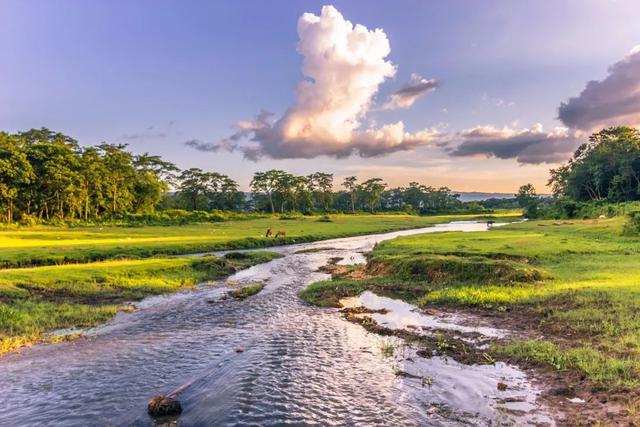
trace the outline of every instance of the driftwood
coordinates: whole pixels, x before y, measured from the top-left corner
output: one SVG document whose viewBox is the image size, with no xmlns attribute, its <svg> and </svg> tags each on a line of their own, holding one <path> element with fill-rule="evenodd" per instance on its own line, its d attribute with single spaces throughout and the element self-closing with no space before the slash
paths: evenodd
<svg viewBox="0 0 640 427">
<path fill-rule="evenodd" d="M 154 397 L 148 402 L 148 406 L 147 410 L 149 415 L 153 417 L 163 417 L 179 415 L 182 411 L 181 403 L 174 397 L 170 395 L 165 396 L 163 395 L 159 395 Z"/>
</svg>

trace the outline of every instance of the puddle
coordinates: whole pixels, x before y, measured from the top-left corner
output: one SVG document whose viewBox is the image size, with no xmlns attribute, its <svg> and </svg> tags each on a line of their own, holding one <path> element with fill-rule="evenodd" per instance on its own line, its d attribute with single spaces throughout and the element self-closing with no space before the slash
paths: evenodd
<svg viewBox="0 0 640 427">
<path fill-rule="evenodd" d="M 365 314 L 372 318 L 379 324 L 387 328 L 396 330 L 401 329 L 410 330 L 415 333 L 428 333 L 433 330 L 442 329 L 456 331 L 463 333 L 473 333 L 492 338 L 502 338 L 509 335 L 508 331 L 488 327 L 476 326 L 467 326 L 457 323 L 462 320 L 460 316 L 452 315 L 435 316 L 427 314 L 419 308 L 401 300 L 377 295 L 370 291 L 366 291 L 359 296 L 342 299 L 340 302 L 344 308 L 353 308 L 362 306 L 372 310 L 386 310 L 386 313 L 379 313 Z"/>
</svg>

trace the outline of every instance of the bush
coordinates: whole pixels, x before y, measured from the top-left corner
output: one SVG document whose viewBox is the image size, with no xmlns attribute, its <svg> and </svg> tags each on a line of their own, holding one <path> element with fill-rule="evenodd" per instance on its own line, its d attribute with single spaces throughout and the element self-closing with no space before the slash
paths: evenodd
<svg viewBox="0 0 640 427">
<path fill-rule="evenodd" d="M 640 211 L 635 211 L 628 214 L 629 219 L 628 220 L 624 227 L 624 234 L 629 235 L 640 235 Z"/>
<path fill-rule="evenodd" d="M 328 215 L 324 215 L 322 216 L 315 221 L 319 222 L 333 222 L 330 216 Z"/>
<path fill-rule="evenodd" d="M 19 221 L 20 225 L 27 226 L 35 226 L 39 222 L 37 217 L 33 215 L 22 213 Z"/>
</svg>

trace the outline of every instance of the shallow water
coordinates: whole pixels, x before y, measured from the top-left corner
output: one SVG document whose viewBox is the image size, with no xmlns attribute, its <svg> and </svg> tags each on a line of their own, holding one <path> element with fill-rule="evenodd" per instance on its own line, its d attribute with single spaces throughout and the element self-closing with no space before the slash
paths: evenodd
<svg viewBox="0 0 640 427">
<path fill-rule="evenodd" d="M 425 232 L 486 230 L 485 224 L 460 222 L 424 229 L 342 239 L 277 248 L 285 257 L 237 273 L 229 279 L 242 283 L 263 281 L 267 286 L 260 294 L 242 301 L 222 300 L 224 282 L 203 286 L 197 290 L 143 300 L 134 313 L 121 313 L 110 324 L 90 331 L 78 341 L 34 347 L 0 358 L 0 425 L 53 425 L 57 426 L 154 425 L 146 413 L 146 402 L 152 395 L 168 393 L 182 385 L 189 384 L 179 396 L 185 410 L 179 419 L 180 426 L 239 425 L 482 425 L 514 418 L 495 402 L 512 394 L 525 395 L 526 412 L 543 412 L 529 401 L 536 393 L 519 370 L 505 365 L 470 367 L 439 358 L 429 359 L 410 358 L 412 349 L 401 350 L 414 362 L 407 361 L 399 351 L 391 359 L 381 355 L 381 344 L 387 339 L 366 333 L 362 327 L 343 320 L 335 309 L 321 309 L 303 304 L 296 295 L 301 288 L 328 275 L 316 271 L 332 257 L 343 257 L 343 263 L 363 262 L 363 256 L 377 242 L 398 236 Z M 397 369 L 432 378 L 430 385 L 421 379 L 396 376 Z M 495 388 L 498 380 L 514 387 L 502 393 Z M 530 414 L 516 419 L 519 425 L 531 420 Z M 312 248 L 322 248 L 317 252 L 295 253 Z"/>
</svg>

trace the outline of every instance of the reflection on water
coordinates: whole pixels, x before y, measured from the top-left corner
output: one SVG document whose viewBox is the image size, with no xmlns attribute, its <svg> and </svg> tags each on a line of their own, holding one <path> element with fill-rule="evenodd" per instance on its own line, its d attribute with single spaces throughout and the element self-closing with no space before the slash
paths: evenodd
<svg viewBox="0 0 640 427">
<path fill-rule="evenodd" d="M 466 326 L 455 322 L 461 320 L 456 316 L 452 315 L 436 317 L 425 314 L 415 306 L 400 300 L 377 295 L 371 292 L 367 291 L 358 296 L 344 299 L 340 301 L 343 307 L 347 308 L 363 306 L 372 310 L 378 310 L 385 309 L 386 313 L 374 313 L 366 315 L 371 317 L 379 324 L 391 329 L 410 329 L 417 330 L 442 329 L 458 331 L 464 333 L 477 333 L 487 337 L 504 337 L 508 332 L 493 328 L 478 326 Z"/>
<path fill-rule="evenodd" d="M 394 338 L 389 340 L 391 345 L 397 345 L 400 351 L 394 351 L 394 363 L 406 379 L 405 386 L 409 388 L 413 387 L 419 399 L 426 398 L 425 405 L 429 406 L 432 413 L 448 413 L 467 423 L 481 419 L 486 423 L 499 421 L 509 425 L 531 423 L 553 423 L 536 403 L 538 393 L 520 370 L 501 362 L 490 365 L 467 366 L 443 357 L 425 359 L 416 355 L 416 349 L 408 347 L 401 341 Z M 478 334 L 484 337 L 504 337 L 508 335 L 507 331 L 486 327 L 472 327 L 456 324 L 457 316 L 438 317 L 426 314 L 417 307 L 401 300 L 385 297 L 366 291 L 359 296 L 341 299 L 341 305 L 346 308 L 363 307 L 380 312 L 361 314 L 372 318 L 380 325 L 393 330 L 408 330 L 413 333 L 430 334 L 443 329 L 464 333 Z M 429 389 L 428 393 L 420 392 L 426 383 Z"/>
<path fill-rule="evenodd" d="M 302 424 L 309 425 L 484 425 L 505 415 L 494 405 L 498 380 L 529 387 L 521 373 L 513 368 L 455 366 L 454 362 L 437 359 L 408 361 L 382 357 L 380 349 L 383 338 L 366 333 L 360 326 L 342 320 L 336 310 L 311 307 L 298 300 L 297 293 L 307 284 L 328 277 L 316 270 L 333 257 L 342 257 L 345 262 L 362 262 L 364 253 L 380 240 L 421 232 L 486 230 L 486 225 L 466 222 L 425 229 L 351 238 L 278 248 L 286 257 L 236 273 L 231 279 L 243 283 L 261 281 L 267 285 L 261 293 L 244 301 L 220 300 L 224 283 L 174 295 L 149 298 L 139 304 L 139 311 L 120 314 L 108 325 L 94 330 L 78 341 L 34 347 L 0 358 L 0 387 L 3 403 L 0 407 L 0 425 L 52 425 L 59 426 L 152 425 L 146 413 L 146 402 L 152 395 L 168 393 L 182 385 L 189 384 L 179 396 L 184 410 L 178 421 L 181 426 Z M 399 363 L 411 363 L 418 375 L 434 378 L 430 386 L 414 378 L 396 376 Z M 318 247 L 318 252 L 304 252 Z"/>
</svg>

